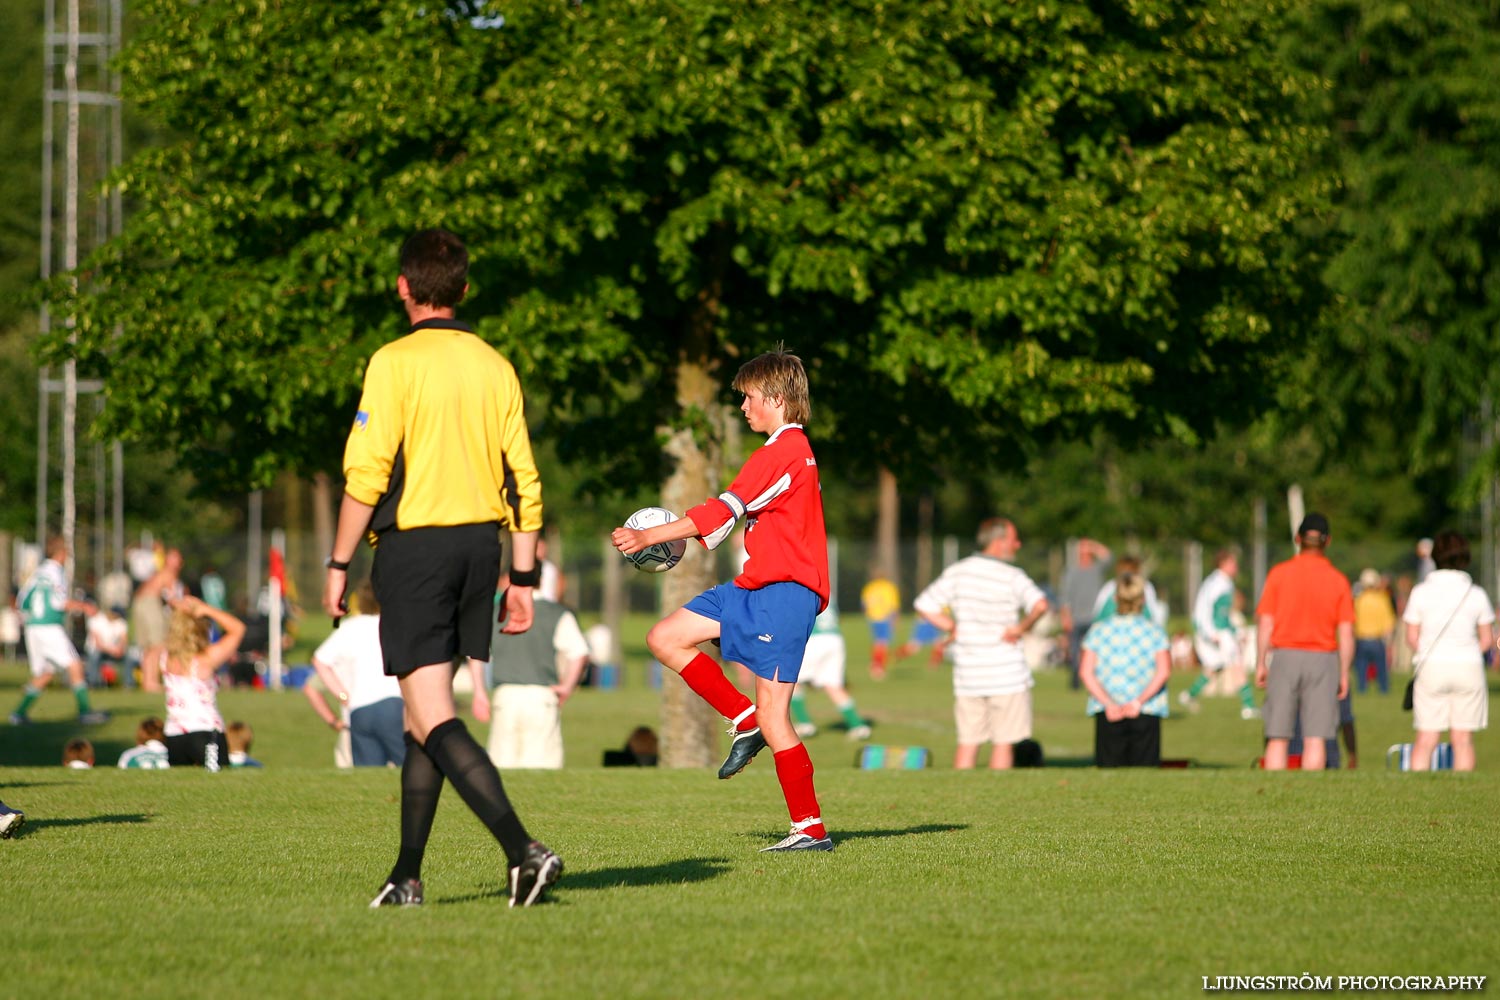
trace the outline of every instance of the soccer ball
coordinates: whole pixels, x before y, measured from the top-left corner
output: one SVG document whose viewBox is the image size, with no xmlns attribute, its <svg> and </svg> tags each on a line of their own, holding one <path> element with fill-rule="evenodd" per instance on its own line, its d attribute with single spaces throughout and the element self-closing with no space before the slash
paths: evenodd
<svg viewBox="0 0 1500 1000">
<path fill-rule="evenodd" d="M 625 555 L 625 559 L 642 572 L 663 572 L 672 568 L 682 559 L 686 549 L 686 540 L 679 540 L 652 545 L 636 553 Z M 673 513 L 661 507 L 645 507 L 634 512 L 625 522 L 625 527 L 641 530 L 678 520 Z"/>
</svg>

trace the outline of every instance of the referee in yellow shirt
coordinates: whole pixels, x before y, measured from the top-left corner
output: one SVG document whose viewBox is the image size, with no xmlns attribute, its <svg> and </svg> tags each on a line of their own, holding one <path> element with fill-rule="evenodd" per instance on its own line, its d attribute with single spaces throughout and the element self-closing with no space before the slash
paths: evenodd
<svg viewBox="0 0 1500 1000">
<path fill-rule="evenodd" d="M 535 553 L 542 512 L 540 483 L 524 418 L 522 393 L 513 366 L 454 316 L 467 290 L 468 255 L 462 240 L 441 229 L 412 235 L 402 247 L 397 289 L 411 323 L 410 333 L 378 350 L 368 362 L 361 399 L 344 455 L 345 492 L 325 582 L 323 608 L 336 619 L 343 614 L 348 567 L 362 536 L 368 533 L 375 552 L 372 578 L 381 608 L 380 638 L 386 673 L 399 678 L 405 706 L 407 753 L 402 770 L 401 839 L 396 866 L 370 906 L 422 904 L 420 869 L 445 776 L 499 842 L 508 859 L 511 906 L 528 906 L 538 900 L 563 871 L 559 857 L 527 834 L 508 799 L 497 769 L 457 715 L 452 692 L 453 663 L 460 654 L 475 664 L 488 660 L 494 592 L 501 561 L 500 530 L 511 529 L 514 548 L 503 631 L 515 634 L 529 629 L 533 615 L 532 593 L 540 574 Z M 475 684 L 475 714 L 482 722 L 489 716 L 483 682 Z"/>
</svg>

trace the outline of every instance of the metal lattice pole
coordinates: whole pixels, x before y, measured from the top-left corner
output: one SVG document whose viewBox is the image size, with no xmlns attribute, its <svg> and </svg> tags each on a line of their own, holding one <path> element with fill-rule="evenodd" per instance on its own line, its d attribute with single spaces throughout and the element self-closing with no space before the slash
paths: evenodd
<svg viewBox="0 0 1500 1000">
<path fill-rule="evenodd" d="M 45 0 L 41 240 L 41 279 L 75 272 L 81 258 L 121 230 L 122 210 L 118 188 L 101 195 L 108 172 L 122 162 L 123 139 L 119 73 L 111 68 L 122 41 L 123 0 L 63 0 Z M 58 380 L 45 368 L 39 372 L 36 541 L 44 545 L 54 514 L 50 504 L 53 396 L 60 396 L 60 509 L 55 515 L 69 546 L 70 574 L 77 523 L 77 396 L 102 392 L 102 382 L 80 378 L 75 361 L 67 361 Z M 103 549 L 103 452 L 93 448 L 95 490 L 93 548 Z M 115 474 L 115 567 L 123 565 L 123 506 L 118 495 L 123 481 Z M 52 331 L 52 313 L 44 302 L 38 319 L 41 333 Z M 93 215 L 92 233 L 80 232 L 80 219 Z M 94 552 L 94 565 L 103 566 L 103 551 Z M 75 335 L 71 314 L 66 322 L 71 341 Z"/>
</svg>

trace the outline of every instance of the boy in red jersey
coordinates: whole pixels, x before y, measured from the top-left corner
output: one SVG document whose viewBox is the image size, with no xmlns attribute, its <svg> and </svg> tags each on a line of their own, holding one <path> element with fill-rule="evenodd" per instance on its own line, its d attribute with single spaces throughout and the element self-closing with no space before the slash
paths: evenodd
<svg viewBox="0 0 1500 1000">
<path fill-rule="evenodd" d="M 687 511 L 682 519 L 644 530 L 619 527 L 612 534 L 612 543 L 627 555 L 657 543 L 697 537 L 711 550 L 726 540 L 741 517 L 748 520 L 744 542 L 749 559 L 734 581 L 713 587 L 654 625 L 646 644 L 661 663 L 680 674 L 687 685 L 730 721 L 734 741 L 718 776 L 724 780 L 741 771 L 760 750 L 770 745 L 792 822 L 791 834 L 764 851 L 833 850 L 833 844 L 819 815 L 811 760 L 796 733 L 788 710 L 816 615 L 827 605 L 830 593 L 826 535 L 816 462 L 803 428 L 809 413 L 807 376 L 800 359 L 782 349 L 755 357 L 738 371 L 732 387 L 745 395 L 741 408 L 752 430 L 769 435 L 766 444 L 753 453 L 727 491 Z M 744 664 L 756 677 L 754 704 L 730 682 L 716 662 L 698 649 L 699 644 L 719 639 L 725 659 Z"/>
</svg>

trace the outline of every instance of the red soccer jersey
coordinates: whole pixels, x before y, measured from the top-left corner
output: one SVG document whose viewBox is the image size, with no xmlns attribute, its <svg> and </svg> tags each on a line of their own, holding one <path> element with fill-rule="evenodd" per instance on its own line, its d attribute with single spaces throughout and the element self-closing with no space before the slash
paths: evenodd
<svg viewBox="0 0 1500 1000">
<path fill-rule="evenodd" d="M 748 518 L 744 541 L 748 559 L 735 584 L 746 589 L 758 589 L 775 582 L 800 582 L 820 597 L 820 611 L 828 605 L 830 590 L 826 535 L 817 465 L 805 433 L 799 424 L 785 424 L 772 433 L 765 444 L 751 455 L 728 491 L 685 512 L 698 529 L 703 545 L 713 550 L 729 536 L 740 517 Z"/>
</svg>

